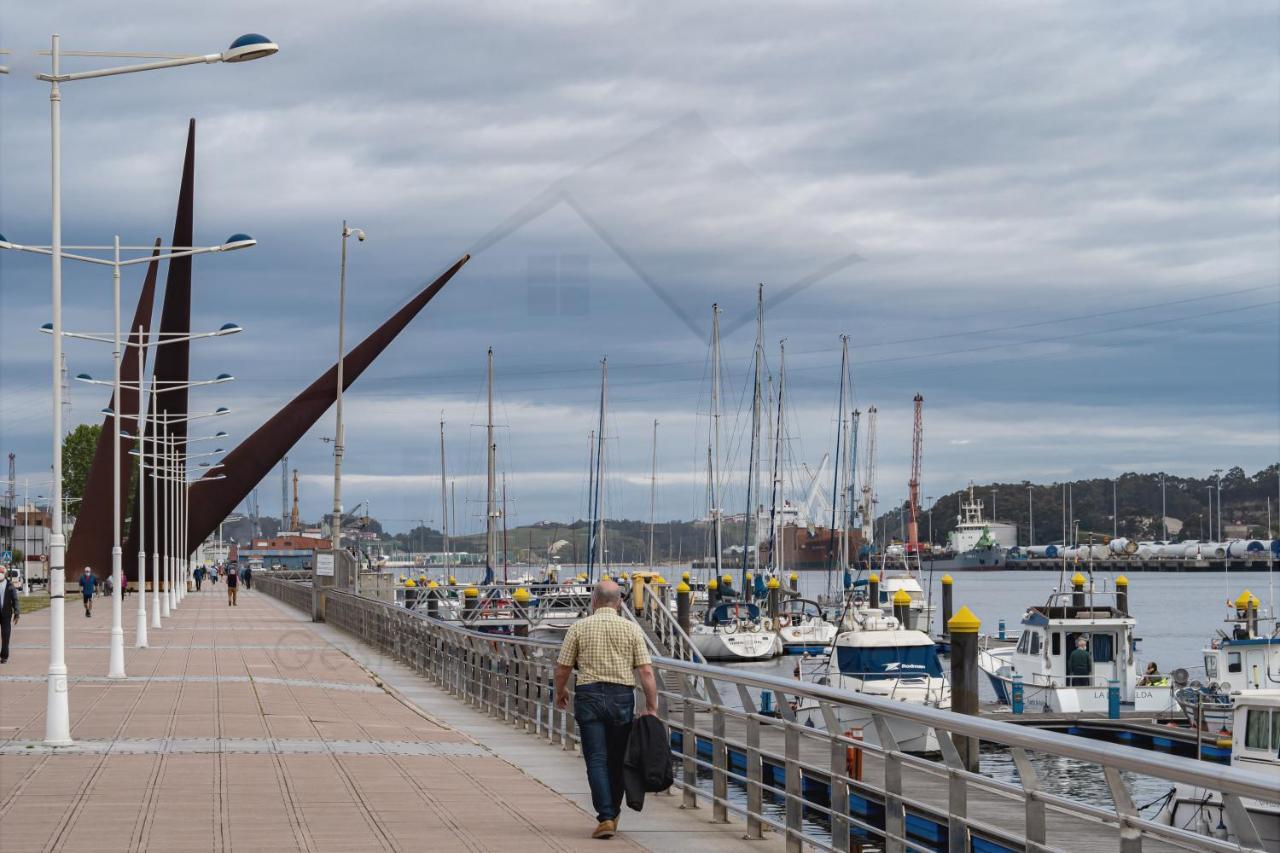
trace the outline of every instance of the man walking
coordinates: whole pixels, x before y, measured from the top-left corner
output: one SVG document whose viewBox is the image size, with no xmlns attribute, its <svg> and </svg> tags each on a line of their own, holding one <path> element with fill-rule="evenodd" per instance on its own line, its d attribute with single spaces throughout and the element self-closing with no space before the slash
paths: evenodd
<svg viewBox="0 0 1280 853">
<path fill-rule="evenodd" d="M 638 626 L 620 616 L 621 594 L 618 584 L 605 580 L 596 585 L 592 595 L 592 615 L 573 624 L 567 632 L 558 657 L 555 672 L 556 708 L 567 709 L 569 700 L 568 682 L 571 672 L 577 671 L 574 699 L 574 711 L 598 824 L 592 838 L 608 839 L 615 834 L 624 792 L 623 771 L 627 745 L 634 714 L 637 677 L 646 699 L 645 715 L 657 713 L 657 687 L 644 636 Z"/>
<path fill-rule="evenodd" d="M 19 599 L 14 588 L 13 579 L 17 577 L 17 573 L 15 569 L 0 577 L 0 664 L 7 663 L 10 650 L 10 639 L 12 626 L 19 621 L 20 612 Z"/>
<path fill-rule="evenodd" d="M 251 590 L 252 586 L 252 564 L 247 564 L 243 572 L 243 579 L 246 590 Z"/>
<path fill-rule="evenodd" d="M 237 574 L 234 570 L 228 570 L 226 577 L 226 582 L 228 597 L 228 606 L 236 606 L 237 585 L 238 581 Z"/>
<path fill-rule="evenodd" d="M 96 579 L 89 566 L 85 566 L 83 574 L 78 582 L 82 594 L 86 618 L 91 617 L 92 603 L 94 594 L 96 587 Z"/>
</svg>

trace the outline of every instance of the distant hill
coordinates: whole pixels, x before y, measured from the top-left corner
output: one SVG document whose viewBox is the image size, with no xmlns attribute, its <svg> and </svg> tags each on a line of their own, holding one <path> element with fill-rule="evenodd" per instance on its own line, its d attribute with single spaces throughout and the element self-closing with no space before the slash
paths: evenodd
<svg viewBox="0 0 1280 853">
<path fill-rule="evenodd" d="M 985 516 L 991 519 L 994 492 L 995 519 L 1018 524 L 1020 543 L 1026 544 L 1030 500 L 1034 511 L 1035 541 L 1039 545 L 1063 540 L 1064 488 L 1082 541 L 1092 532 L 1097 539 L 1117 533 L 1121 536 L 1140 539 L 1161 539 L 1161 474 L 1124 473 L 1116 479 L 1089 479 L 1043 485 L 1026 482 L 974 484 L 975 497 L 983 502 Z M 1222 523 L 1226 536 L 1267 536 L 1267 499 L 1271 504 L 1271 536 L 1280 535 L 1280 496 L 1276 493 L 1280 465 L 1272 465 L 1250 476 L 1239 466 L 1222 472 Z M 1214 489 L 1214 528 L 1216 537 L 1216 479 L 1212 476 L 1201 478 L 1166 475 L 1165 494 L 1170 540 L 1208 538 L 1210 489 Z M 968 488 L 939 497 L 932 506 L 933 542 L 946 543 L 947 534 L 955 528 L 961 502 Z M 900 537 L 899 513 L 897 507 L 877 519 L 877 530 L 885 530 L 890 537 Z M 927 538 L 929 506 L 924 508 L 919 522 L 921 538 Z M 1117 506 L 1116 521 L 1113 527 L 1113 481 Z"/>
</svg>

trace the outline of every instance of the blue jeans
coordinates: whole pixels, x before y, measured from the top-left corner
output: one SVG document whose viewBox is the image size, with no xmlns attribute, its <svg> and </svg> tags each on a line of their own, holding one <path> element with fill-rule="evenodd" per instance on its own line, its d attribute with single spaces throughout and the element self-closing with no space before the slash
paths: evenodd
<svg viewBox="0 0 1280 853">
<path fill-rule="evenodd" d="M 619 815 L 624 794 L 623 771 L 626 749 L 634 715 L 634 688 L 623 685 L 598 682 L 576 687 L 574 709 L 594 807 L 599 821 L 616 820 Z"/>
</svg>

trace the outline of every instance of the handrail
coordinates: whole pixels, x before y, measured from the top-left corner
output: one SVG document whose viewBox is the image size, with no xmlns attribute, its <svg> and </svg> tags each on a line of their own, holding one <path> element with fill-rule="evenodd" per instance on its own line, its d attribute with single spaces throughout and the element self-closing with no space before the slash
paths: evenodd
<svg viewBox="0 0 1280 853">
<path fill-rule="evenodd" d="M 1046 849 L 1046 812 L 1072 822 L 1072 830 L 1118 834 L 1125 850 L 1138 849 L 1144 837 L 1188 849 L 1228 851 L 1261 847 L 1242 801 L 1275 799 L 1274 782 L 1268 775 L 1076 737 L 775 676 L 749 669 L 738 669 L 655 656 L 653 666 L 660 675 L 660 717 L 679 735 L 677 784 L 688 807 L 708 797 L 719 821 L 735 811 L 747 819 L 747 837 L 758 838 L 766 825 L 785 834 L 788 849 L 849 850 L 851 830 L 862 834 L 858 838 L 897 852 L 918 842 L 908 837 L 907 813 L 941 826 L 956 850 L 976 836 L 1007 846 Z M 353 593 L 324 589 L 326 620 L 402 659 L 468 703 L 571 750 L 577 738 L 572 712 L 555 709 L 551 687 L 555 645 L 515 637 L 481 633 Z M 1125 770 L 1218 793 L 1239 844 L 1199 835 L 1142 817 L 1119 774 Z M 1066 758 L 1101 767 L 1112 795 L 1115 811 L 1041 791 L 1028 751 Z M 1006 782 L 966 770 L 955 745 L 968 737 L 1008 747 L 1018 769 L 1018 782 Z M 901 752 L 889 722 L 918 725 L 935 732 L 944 757 L 942 763 Z M 860 749 L 884 762 L 884 781 L 854 778 L 846 764 L 847 749 Z M 841 733 L 840 709 L 851 709 L 872 720 L 878 742 L 855 741 Z M 972 791 L 1025 805 L 1025 826 L 1009 824 L 1004 812 L 984 814 Z M 826 727 L 811 729 L 797 721 L 788 699 L 818 708 Z M 857 813 L 835 806 L 853 795 L 874 804 L 874 810 Z M 764 692 L 776 698 L 780 716 L 763 714 L 757 697 Z M 830 798 L 815 801 L 810 792 L 813 782 L 830 786 Z M 263 588 L 274 595 L 304 584 L 281 581 Z M 784 801 L 783 815 L 765 803 L 765 792 Z M 729 784 L 746 788 L 745 801 L 728 795 Z M 830 831 L 804 818 L 814 813 L 829 821 Z M 740 702 L 736 707 L 722 701 L 725 689 Z M 925 778 L 938 781 L 930 794 Z"/>
</svg>

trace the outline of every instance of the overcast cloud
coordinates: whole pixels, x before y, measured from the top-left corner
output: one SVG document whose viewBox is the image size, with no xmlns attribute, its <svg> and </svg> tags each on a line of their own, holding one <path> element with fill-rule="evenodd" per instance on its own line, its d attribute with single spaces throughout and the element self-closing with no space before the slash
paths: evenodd
<svg viewBox="0 0 1280 853">
<path fill-rule="evenodd" d="M 660 518 L 703 514 L 710 305 L 723 307 L 728 501 L 742 504 L 755 284 L 765 283 L 770 370 L 786 337 L 791 456 L 814 467 L 832 443 L 841 333 L 849 334 L 857 407 L 879 406 L 881 502 L 905 495 L 912 395 L 925 395 L 924 494 L 942 494 L 971 480 L 1053 480 L 1158 468 L 1190 475 L 1237 463 L 1255 471 L 1280 456 L 1280 20 L 1274 3 L 667 4 L 221 2 L 183 7 L 145 0 L 120 7 L 85 2 L 7 3 L 0 12 L 0 40 L 13 74 L 0 78 L 0 231 L 15 242 L 48 242 L 48 87 L 33 79 L 54 30 L 66 49 L 216 52 L 242 32 L 264 32 L 282 45 L 277 57 L 238 66 L 207 65 L 64 86 L 64 235 L 68 244 L 170 238 L 187 117 L 198 119 L 196 229 L 201 244 L 244 230 L 261 241 L 253 251 L 197 260 L 193 325 L 241 322 L 244 334 L 193 348 L 192 374 L 235 373 L 237 383 L 194 395 L 192 406 L 233 406 L 226 428 L 241 440 L 335 358 L 338 234 L 343 217 L 368 230 L 368 242 L 350 246 L 348 340 L 358 340 L 464 250 L 476 256 L 349 394 L 345 504 L 367 499 L 392 530 L 439 518 L 438 423 L 443 411 L 460 512 L 475 529 L 483 490 L 483 352 L 495 346 L 501 454 L 516 523 L 585 513 L 587 434 L 595 425 L 600 358 L 610 359 L 609 515 L 647 517 L 651 422 L 659 426 Z M 47 262 L 0 252 L 0 450 L 17 452 L 19 478 L 48 481 L 49 342 L 33 330 L 49 318 Z M 303 516 L 318 518 L 328 501 L 330 415 L 289 454 L 303 481 Z M 109 279 L 66 267 L 67 328 L 110 328 Z M 71 373 L 111 374 L 104 347 L 68 346 Z M 90 422 L 107 395 L 76 386 L 70 420 Z M 264 513 L 279 512 L 278 474 L 259 493 Z M 126 314 L 142 279 L 125 278 Z"/>
</svg>

